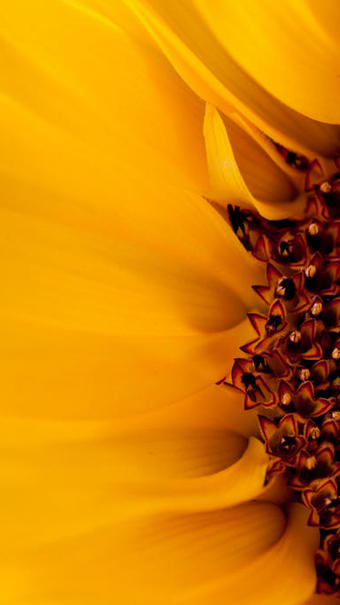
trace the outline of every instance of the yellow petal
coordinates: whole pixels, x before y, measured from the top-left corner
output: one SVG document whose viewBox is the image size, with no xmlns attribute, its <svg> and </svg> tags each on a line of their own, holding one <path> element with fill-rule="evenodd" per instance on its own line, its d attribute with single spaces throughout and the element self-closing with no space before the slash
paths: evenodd
<svg viewBox="0 0 340 605">
<path fill-rule="evenodd" d="M 274 3 L 269 0 L 264 0 L 257 6 L 250 0 L 246 0 L 241 3 L 219 0 L 212 2 L 208 0 L 194 0 L 194 4 L 208 26 L 225 50 L 239 66 L 267 91 L 289 107 L 302 114 L 319 121 L 340 124 L 340 112 L 338 100 L 340 89 L 338 74 L 340 66 L 339 57 L 339 37 L 335 42 L 318 18 L 318 14 L 313 15 L 313 7 L 310 2 L 289 0 L 284 3 Z M 339 6 L 333 2 L 332 16 L 337 23 L 340 17 Z M 322 3 L 313 3 L 322 7 L 323 14 L 328 10 Z"/>
<path fill-rule="evenodd" d="M 207 511 L 234 505 L 252 498 L 262 490 L 267 460 L 262 444 L 253 439 L 247 446 L 247 440 L 228 429 L 228 400 L 225 404 L 224 415 L 217 408 L 210 416 L 193 409 L 192 402 L 188 400 L 159 412 L 114 424 L 87 422 L 57 422 L 21 420 L 2 420 L 1 425 L 2 460 L 1 481 L 4 496 L 1 501 L 1 543 L 4 548 L 10 542 L 12 549 L 36 548 L 51 541 L 87 532 L 135 514 Z M 214 401 L 206 396 L 205 405 L 214 409 Z"/>
<path fill-rule="evenodd" d="M 92 530 L 98 527 L 141 512 L 216 509 L 219 500 L 223 507 L 235 502 L 235 497 L 242 500 L 262 490 L 266 458 L 261 444 L 255 442 L 247 446 L 247 439 L 234 431 L 245 428 L 242 423 L 236 424 L 234 408 L 238 402 L 241 417 L 241 400 L 235 401 L 220 388 L 214 387 L 195 396 L 154 412 L 114 422 L 67 422 L 9 419 L 0 421 L 0 432 L 3 464 L 0 471 L 3 496 L 0 504 L 2 521 L 0 543 L 5 547 L 10 543 L 13 549 L 31 547 Z M 241 483 L 240 495 L 236 494 L 237 488 Z M 229 484 L 235 475 L 235 484 Z"/>
<path fill-rule="evenodd" d="M 132 167 L 137 166 L 161 181 L 165 175 L 172 179 L 181 177 L 196 190 L 206 183 L 204 148 L 201 131 L 204 107 L 186 87 L 159 53 L 133 41 L 115 23 L 77 4 L 52 0 L 43 3 L 33 0 L 28 4 L 23 0 L 15 0 L 8 8 L 0 7 L 2 43 L 2 93 L 32 114 L 40 118 L 41 125 L 32 123 L 26 137 L 33 136 L 32 128 L 38 138 L 31 153 L 40 154 L 39 182 L 35 161 L 39 158 L 27 155 L 23 140 L 16 167 L 10 155 L 4 166 L 16 171 L 14 176 L 30 175 L 32 185 L 50 183 L 56 190 L 66 183 L 64 168 L 71 162 L 76 172 L 69 185 L 76 185 L 80 196 L 86 189 L 86 162 L 98 155 L 96 162 L 114 170 L 118 143 L 123 157 Z M 69 145 L 61 139 L 67 136 L 83 147 L 78 158 L 74 153 L 70 156 Z M 15 133 L 20 136 L 20 115 Z M 63 142 L 65 158 L 59 157 Z M 116 9 L 119 15 L 122 7 L 118 1 Z M 50 145 L 41 137 L 44 133 Z M 16 136 L 9 152 L 17 142 Z M 46 160 L 42 157 L 46 147 Z M 25 165 L 20 161 L 24 155 Z"/>
<path fill-rule="evenodd" d="M 179 73 L 198 95 L 227 114 L 236 109 L 275 140 L 279 140 L 289 148 L 299 149 L 303 152 L 310 149 L 325 155 L 334 155 L 339 149 L 339 127 L 312 120 L 286 106 L 261 87 L 251 76 L 247 74 L 219 42 L 192 1 L 170 3 L 165 0 L 126 0 L 140 18 Z"/>
<path fill-rule="evenodd" d="M 216 191 L 219 198 L 229 202 L 239 204 L 243 207 L 254 207 L 265 217 L 271 219 L 278 219 L 293 215 L 299 212 L 302 207 L 302 200 L 298 198 L 295 202 L 285 201 L 277 202 L 273 199 L 271 203 L 267 201 L 256 199 L 249 189 L 241 173 L 240 168 L 236 160 L 232 144 L 228 135 L 227 128 L 217 110 L 208 104 L 206 107 L 204 126 L 204 130 L 209 170 L 213 187 Z M 259 172 L 258 177 L 261 182 L 261 171 L 259 166 Z M 282 174 L 282 180 L 285 181 L 285 177 Z M 238 157 L 242 156 L 239 152 Z"/>
<path fill-rule="evenodd" d="M 307 526 L 306 522 L 308 514 L 304 506 L 299 504 L 292 504 L 290 511 L 289 521 L 285 532 L 280 540 L 262 556 L 257 557 L 248 566 L 215 581 L 207 582 L 206 586 L 200 586 L 199 589 L 190 591 L 182 597 L 181 602 L 189 604 L 206 605 L 214 603 L 218 605 L 223 603 L 226 595 L 233 601 L 246 605 L 250 602 L 254 605 L 271 605 L 275 603 L 285 603 L 285 605 L 299 605 L 305 600 L 312 595 L 315 588 L 316 577 L 314 561 L 314 554 L 319 542 L 318 530 Z"/>
<path fill-rule="evenodd" d="M 44 547 L 24 552 L 14 560 L 12 551 L 6 553 L 5 573 L 1 573 L 3 603 L 15 602 L 27 605 L 63 602 L 75 605 L 119 602 L 125 605 L 137 605 L 182 602 L 188 592 L 203 587 L 208 582 L 215 582 L 228 577 L 228 573 L 245 568 L 249 559 L 256 559 L 279 539 L 284 528 L 285 521 L 281 510 L 273 505 L 261 503 L 250 503 L 238 507 L 214 512 L 191 515 L 164 515 L 133 518 L 126 523 L 113 524 L 76 536 L 54 541 Z M 225 602 L 226 592 L 222 599 L 204 602 L 219 604 Z M 248 583 L 248 594 L 251 589 Z"/>
<path fill-rule="evenodd" d="M 2 331 L 0 354 L 3 371 L 3 413 L 43 417 L 100 417 L 165 405 L 207 386 L 221 377 L 239 343 L 237 324 L 257 301 L 249 286 L 261 271 L 249 257 L 223 220 L 195 193 L 203 188 L 197 178 L 205 161 L 202 137 L 202 106 L 162 58 L 153 51 L 137 45 L 120 30 L 76 6 L 51 0 L 45 4 L 16 2 L 6 12 L 2 25 L 12 42 L 6 44 L 6 80 L 1 101 L 1 118 L 4 152 L 2 156 L 1 265 L 4 293 L 0 306 Z"/>
</svg>

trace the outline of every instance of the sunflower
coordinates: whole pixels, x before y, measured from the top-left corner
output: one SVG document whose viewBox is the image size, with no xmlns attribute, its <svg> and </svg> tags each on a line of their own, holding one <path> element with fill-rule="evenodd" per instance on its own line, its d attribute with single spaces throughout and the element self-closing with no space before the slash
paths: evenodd
<svg viewBox="0 0 340 605">
<path fill-rule="evenodd" d="M 267 429 L 274 423 L 290 446 L 287 413 L 278 427 L 264 402 L 244 412 L 241 389 L 229 384 L 229 374 L 240 345 L 255 339 L 246 312 L 265 313 L 267 285 L 252 289 L 251 284 L 263 283 L 264 267 L 254 253 L 257 238 L 282 238 L 281 219 L 294 219 L 297 231 L 303 219 L 306 185 L 328 182 L 332 196 L 334 180 L 320 177 L 320 171 L 330 175 L 331 158 L 338 150 L 336 78 L 332 79 L 337 38 L 330 9 L 290 5 L 285 10 L 264 4 L 255 9 L 246 2 L 238 9 L 229 3 L 122 3 L 97 0 L 17 0 L 1 8 L 3 54 L 2 255 L 3 270 L 2 319 L 2 546 L 1 603 L 22 605 L 183 603 L 201 605 L 238 602 L 258 605 L 332 602 L 332 597 L 312 596 L 316 585 L 315 553 L 319 545 L 319 528 L 307 524 L 316 499 L 297 502 L 297 487 L 289 484 Z M 303 55 L 304 74 L 322 74 L 323 82 L 301 82 L 294 55 L 300 47 L 301 23 L 308 45 Z M 292 42 L 284 57 L 276 35 L 278 19 Z M 281 69 L 262 69 L 270 47 Z M 310 100 L 307 113 L 295 91 L 302 88 Z M 333 553 L 335 542 L 330 531 L 326 545 Z M 262 436 L 257 423 L 258 410 L 263 411 Z M 289 288 L 280 277 L 280 289 L 284 299 Z M 319 569 L 324 563 L 324 550 L 319 552 Z"/>
</svg>

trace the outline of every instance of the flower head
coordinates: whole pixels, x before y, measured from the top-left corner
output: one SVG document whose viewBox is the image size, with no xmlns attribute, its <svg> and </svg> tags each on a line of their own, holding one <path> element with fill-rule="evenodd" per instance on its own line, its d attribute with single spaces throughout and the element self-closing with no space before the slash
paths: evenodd
<svg viewBox="0 0 340 605">
<path fill-rule="evenodd" d="M 255 20 L 253 4 L 129 0 L 126 4 L 97 0 L 15 2 L 1 11 L 6 62 L 2 119 L 4 139 L 2 229 L 4 295 L 2 300 L 3 394 L 4 408 L 0 435 L 3 451 L 3 553 L 2 594 L 5 602 L 27 605 L 97 603 L 217 605 L 230 601 L 254 605 L 307 603 L 314 591 L 339 595 L 338 511 L 339 387 L 339 206 L 337 78 L 333 77 L 335 38 L 332 23 L 319 7 L 289 2 L 286 9 L 263 2 Z M 292 43 L 285 58 L 275 33 L 278 21 Z M 299 62 L 294 51 L 303 31 L 307 43 Z M 314 76 L 322 56 L 321 85 Z M 265 60 L 271 48 L 274 64 Z"/>
</svg>

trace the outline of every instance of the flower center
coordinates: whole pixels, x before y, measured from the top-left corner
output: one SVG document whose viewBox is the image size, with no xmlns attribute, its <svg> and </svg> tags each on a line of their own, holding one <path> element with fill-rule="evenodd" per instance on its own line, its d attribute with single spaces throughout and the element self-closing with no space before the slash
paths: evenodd
<svg viewBox="0 0 340 605">
<path fill-rule="evenodd" d="M 255 333 L 254 339 L 240 348 L 247 356 L 235 360 L 232 370 L 232 385 L 244 393 L 245 410 L 260 406 L 259 423 L 265 446 L 270 458 L 267 476 L 268 481 L 280 473 L 296 494 L 296 498 L 310 509 L 309 524 L 320 528 L 320 548 L 316 554 L 316 566 L 318 577 L 317 591 L 340 596 L 340 174 L 336 172 L 328 179 L 311 185 L 311 172 L 318 162 L 309 163 L 305 158 L 276 145 L 288 164 L 305 173 L 306 204 L 304 218 L 297 220 L 268 221 L 259 215 L 229 204 L 228 211 L 233 231 L 247 250 L 266 265 L 267 285 L 252 286 L 268 307 L 267 314 L 253 313 L 248 314 Z"/>
</svg>

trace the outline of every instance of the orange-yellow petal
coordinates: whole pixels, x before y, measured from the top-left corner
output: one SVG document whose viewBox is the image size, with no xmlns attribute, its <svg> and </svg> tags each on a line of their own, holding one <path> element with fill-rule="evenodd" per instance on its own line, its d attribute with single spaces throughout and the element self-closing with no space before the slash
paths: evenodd
<svg viewBox="0 0 340 605">
<path fill-rule="evenodd" d="M 285 520 L 281 510 L 273 505 L 261 503 L 249 503 L 242 506 L 210 513 L 171 515 L 149 515 L 130 519 L 124 523 L 105 525 L 89 532 L 52 542 L 43 547 L 23 552 L 14 560 L 12 551 L 6 553 L 6 563 L 4 572 L 0 574 L 4 603 L 16 602 L 22 605 L 68 603 L 72 605 L 108 605 L 113 602 L 131 605 L 155 604 L 161 602 L 168 605 L 179 602 L 195 603 L 187 594 L 205 587 L 207 583 L 216 583 L 228 577 L 228 570 L 234 573 L 247 567 L 248 559 L 256 559 L 269 549 L 279 539 L 284 529 Z M 203 602 L 210 604 L 222 605 L 226 598 L 237 596 L 225 593 L 216 599 L 206 597 Z M 247 583 L 246 571 L 241 581 Z"/>
<path fill-rule="evenodd" d="M 275 201 L 275 192 L 271 201 L 257 199 L 251 192 L 239 167 L 226 125 L 223 121 L 217 110 L 208 104 L 206 108 L 204 127 L 204 131 L 209 170 L 212 184 L 217 193 L 218 198 L 231 203 L 239 204 L 243 207 L 254 207 L 265 217 L 271 219 L 278 219 L 293 215 L 303 208 L 303 199 L 298 199 L 293 201 L 287 200 Z M 281 173 L 281 179 L 286 186 L 287 195 L 292 194 L 292 188 L 288 189 L 287 178 Z M 261 163 L 258 168 L 259 172 L 258 177 L 261 182 Z M 241 155 L 239 151 L 238 158 Z"/>
<path fill-rule="evenodd" d="M 249 605 L 251 595 L 251 605 L 270 605 L 274 603 L 285 603 L 285 605 L 299 605 L 311 595 L 315 589 L 316 577 L 314 562 L 314 553 L 319 542 L 318 530 L 306 526 L 307 514 L 304 506 L 299 504 L 291 505 L 288 525 L 282 537 L 274 546 L 261 556 L 251 560 L 248 566 L 215 581 L 207 582 L 205 586 L 201 586 L 183 595 L 182 602 L 189 604 L 206 605 L 214 603 L 221 605 L 224 601 L 225 595 L 243 605 Z"/>
<path fill-rule="evenodd" d="M 198 95 L 227 114 L 236 109 L 267 134 L 291 148 L 299 149 L 304 152 L 307 148 L 326 155 L 331 155 L 337 152 L 340 148 L 338 127 L 323 123 L 306 117 L 283 104 L 263 88 L 245 71 L 222 45 L 208 26 L 204 18 L 193 1 L 170 3 L 165 0 L 160 1 L 150 0 L 127 0 L 128 4 L 134 9 L 163 51 L 183 78 Z"/>
<path fill-rule="evenodd" d="M 234 331 L 248 308 L 256 305 L 256 298 L 249 287 L 260 268 L 250 259 L 229 228 L 198 194 L 204 186 L 203 107 L 157 52 L 138 45 L 113 24 L 74 4 L 53 1 L 25 3 L 17 0 L 5 12 L 0 26 L 5 30 L 6 66 L 1 103 L 2 153 L 1 266 L 3 293 L 0 308 L 2 336 L 0 351 L 3 374 L 3 413 L 39 417 L 100 418 L 170 403 L 218 380 L 240 341 Z"/>
<path fill-rule="evenodd" d="M 320 2 L 314 2 L 289 0 L 283 3 L 274 3 L 269 0 L 264 0 L 258 4 L 248 0 L 239 3 L 222 0 L 212 2 L 208 0 L 194 0 L 194 4 L 200 14 L 221 45 L 240 67 L 269 93 L 285 104 L 301 114 L 322 122 L 340 124 L 340 112 L 338 100 L 340 89 L 338 73 L 340 68 L 339 53 L 339 36 L 335 41 L 329 32 L 325 22 L 320 22 L 318 18 L 319 9 L 314 15 L 313 4 L 321 7 L 324 14 L 328 9 Z M 340 17 L 339 5 L 331 1 L 334 22 L 338 22 Z"/>
</svg>

